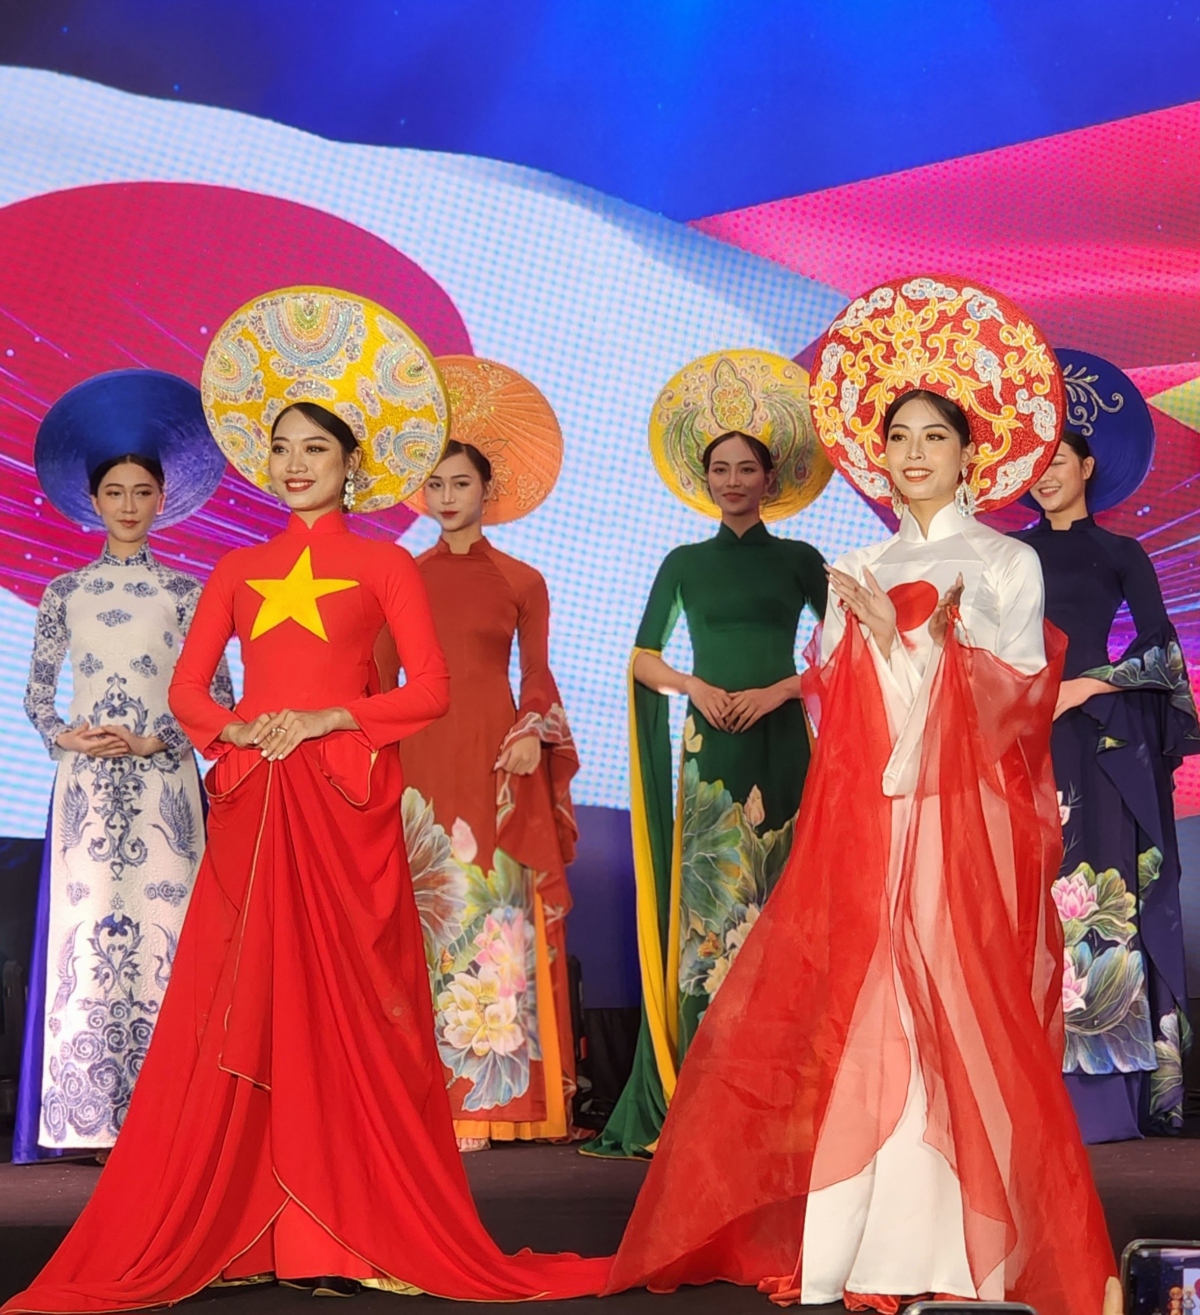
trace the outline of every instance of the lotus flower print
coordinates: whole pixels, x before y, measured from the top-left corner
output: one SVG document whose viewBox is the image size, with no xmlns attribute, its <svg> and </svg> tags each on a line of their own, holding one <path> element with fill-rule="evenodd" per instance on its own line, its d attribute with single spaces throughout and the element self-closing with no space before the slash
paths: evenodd
<svg viewBox="0 0 1200 1315">
<path fill-rule="evenodd" d="M 746 910 L 744 918 L 725 935 L 725 953 L 714 962 L 704 982 L 704 990 L 710 999 L 715 995 L 727 976 L 748 936 L 759 918 L 760 908 L 752 903 Z"/>
<path fill-rule="evenodd" d="M 1064 923 L 1073 920 L 1084 922 L 1098 910 L 1097 887 L 1089 883 L 1084 869 L 1080 868 L 1065 877 L 1058 878 L 1052 885 L 1052 895 L 1060 918 Z"/>
<path fill-rule="evenodd" d="M 1063 1006 L 1065 1014 L 1080 1012 L 1086 1008 L 1087 975 L 1077 976 L 1074 962 L 1069 952 L 1063 952 Z"/>
<path fill-rule="evenodd" d="M 793 836 L 794 819 L 775 831 L 761 831 L 767 816 L 761 788 L 753 785 L 742 804 L 735 801 L 723 783 L 701 781 L 696 760 L 687 760 L 682 771 L 682 815 L 681 896 L 686 913 L 679 976 L 681 994 L 700 998 L 705 1008 L 719 990 L 754 925 L 785 864 Z"/>
<path fill-rule="evenodd" d="M 474 862 L 478 851 L 478 845 L 470 825 L 460 817 L 453 824 L 450 835 L 451 854 L 456 861 L 462 864 L 470 864 Z"/>
<path fill-rule="evenodd" d="M 759 918 L 760 910 L 757 905 L 751 904 L 747 909 L 744 919 L 726 935 L 726 944 L 731 960 L 736 957 Z"/>
<path fill-rule="evenodd" d="M 733 962 L 730 957 L 724 956 L 714 962 L 703 983 L 704 989 L 710 999 L 714 997 L 727 976 Z"/>
<path fill-rule="evenodd" d="M 475 944 L 480 948 L 475 960 L 484 971 L 493 970 L 506 994 L 516 994 L 525 990 L 527 985 L 526 963 L 532 934 L 521 909 L 507 908 L 487 914 L 482 931 L 475 938 Z"/>
</svg>

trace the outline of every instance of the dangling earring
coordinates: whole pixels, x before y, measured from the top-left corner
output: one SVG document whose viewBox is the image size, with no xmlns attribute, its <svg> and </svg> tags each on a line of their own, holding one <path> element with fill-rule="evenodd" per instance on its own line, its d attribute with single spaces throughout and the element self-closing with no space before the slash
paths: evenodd
<svg viewBox="0 0 1200 1315">
<path fill-rule="evenodd" d="M 891 498 L 893 511 L 897 519 L 901 519 L 906 509 L 906 505 L 903 498 L 895 488 L 893 488 Z"/>
<path fill-rule="evenodd" d="M 957 485 L 954 501 L 956 509 L 959 515 L 965 518 L 975 515 L 976 507 L 976 497 L 974 491 L 965 478 Z"/>
<path fill-rule="evenodd" d="M 342 499 L 344 509 L 347 511 L 353 510 L 355 499 L 355 484 L 352 471 L 347 476 L 344 487 Z"/>
</svg>

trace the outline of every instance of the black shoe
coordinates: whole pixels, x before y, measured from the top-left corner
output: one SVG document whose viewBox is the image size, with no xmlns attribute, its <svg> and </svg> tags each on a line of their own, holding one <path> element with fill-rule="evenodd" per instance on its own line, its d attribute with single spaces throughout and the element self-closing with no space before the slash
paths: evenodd
<svg viewBox="0 0 1200 1315">
<path fill-rule="evenodd" d="M 361 1289 L 361 1285 L 358 1281 L 339 1276 L 323 1276 L 313 1282 L 312 1293 L 313 1297 L 351 1297 L 357 1294 Z"/>
</svg>

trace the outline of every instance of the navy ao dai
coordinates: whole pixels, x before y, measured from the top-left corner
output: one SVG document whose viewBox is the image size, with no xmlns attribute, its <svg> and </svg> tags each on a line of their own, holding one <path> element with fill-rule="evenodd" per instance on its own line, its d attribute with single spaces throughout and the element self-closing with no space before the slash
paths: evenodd
<svg viewBox="0 0 1200 1315">
<path fill-rule="evenodd" d="M 1183 1094 L 1182 1055 L 1188 1039 L 1185 963 L 1179 892 L 1180 869 L 1172 797 L 1172 775 L 1183 756 L 1200 752 L 1200 732 L 1184 659 L 1151 562 L 1137 540 L 1107 532 L 1088 517 L 1058 532 L 1045 520 L 1019 536 L 1039 553 L 1045 581 L 1047 619 L 1069 636 L 1064 679 L 1087 676 L 1115 685 L 1117 692 L 1094 696 L 1055 721 L 1052 749 L 1064 834 L 1064 860 L 1053 893 L 1065 930 L 1064 1007 L 1067 1041 L 1064 1069 L 1085 1141 L 1108 1141 L 1182 1130 Z M 1122 605 L 1127 603 L 1135 633 L 1115 662 L 1110 658 L 1109 638 Z"/>
</svg>

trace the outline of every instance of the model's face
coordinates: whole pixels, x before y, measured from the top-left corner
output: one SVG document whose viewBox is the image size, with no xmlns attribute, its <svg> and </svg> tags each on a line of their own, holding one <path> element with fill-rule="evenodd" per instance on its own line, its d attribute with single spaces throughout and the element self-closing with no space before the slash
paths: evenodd
<svg viewBox="0 0 1200 1315">
<path fill-rule="evenodd" d="M 1047 514 L 1067 509 L 1086 498 L 1086 482 L 1094 468 L 1094 459 L 1090 456 L 1082 459 L 1065 443 L 1060 443 L 1049 466 L 1032 490 L 1034 499 Z"/>
<path fill-rule="evenodd" d="M 278 420 L 272 440 L 268 464 L 268 473 L 273 490 L 289 509 L 296 512 L 315 512 L 340 507 L 347 475 L 358 468 L 361 456 L 357 450 L 348 457 L 339 442 L 298 410 L 289 410 Z"/>
<path fill-rule="evenodd" d="M 424 485 L 426 505 L 444 531 L 460 530 L 479 523 L 483 515 L 486 489 L 479 473 L 465 454 L 457 453 L 442 461 Z"/>
<path fill-rule="evenodd" d="M 973 444 L 963 446 L 958 435 L 927 398 L 915 397 L 896 410 L 888 431 L 885 458 L 888 471 L 897 490 L 906 501 L 950 502 L 974 452 Z"/>
<path fill-rule="evenodd" d="M 154 476 L 136 463 L 126 462 L 112 468 L 104 477 L 92 502 L 110 537 L 117 542 L 135 544 L 146 538 L 155 519 L 165 505 L 164 493 Z"/>
<path fill-rule="evenodd" d="M 766 473 L 750 446 L 741 437 L 733 437 L 722 442 L 712 453 L 707 478 L 710 495 L 723 514 L 739 516 L 758 510 L 764 498 L 775 490 L 775 475 Z"/>
</svg>

